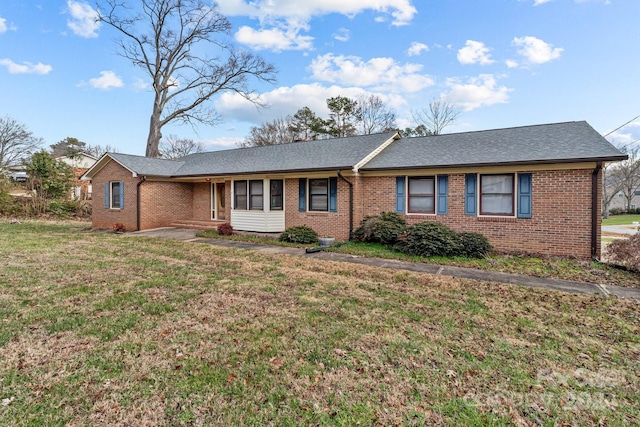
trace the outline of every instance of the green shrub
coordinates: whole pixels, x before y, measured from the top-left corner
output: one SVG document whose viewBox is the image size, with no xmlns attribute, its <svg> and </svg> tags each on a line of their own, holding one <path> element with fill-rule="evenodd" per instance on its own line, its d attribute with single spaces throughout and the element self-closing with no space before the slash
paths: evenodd
<svg viewBox="0 0 640 427">
<path fill-rule="evenodd" d="M 281 242 L 298 243 L 306 244 L 311 243 L 318 243 L 318 234 L 311 228 L 305 225 L 306 226 L 302 226 L 292 227 L 287 229 L 281 234 L 279 239 Z"/>
<path fill-rule="evenodd" d="M 399 237 L 407 229 L 407 222 L 399 215 L 392 212 L 383 212 L 377 216 L 367 216 L 363 219 L 359 228 L 354 233 L 353 237 L 355 241 L 374 243 L 393 244 L 397 242 Z"/>
<path fill-rule="evenodd" d="M 479 233 L 467 232 L 458 233 L 460 248 L 460 255 L 472 258 L 482 258 L 489 254 L 493 249 L 487 238 Z"/>
<path fill-rule="evenodd" d="M 80 205 L 78 201 L 74 200 L 52 200 L 49 204 L 47 211 L 62 219 L 65 219 L 72 215 L 76 215 L 76 214 L 80 209 Z"/>
<path fill-rule="evenodd" d="M 220 225 L 219 225 L 217 229 L 219 235 L 228 236 L 233 235 L 233 228 L 231 224 L 229 223 L 225 223 Z"/>
<path fill-rule="evenodd" d="M 460 254 L 460 240 L 457 233 L 443 224 L 435 222 L 422 222 L 409 227 L 405 234 L 396 245 L 396 249 L 407 254 L 425 257 L 438 256 L 455 256 Z"/>
<path fill-rule="evenodd" d="M 14 215 L 16 210 L 14 200 L 9 193 L 9 185 L 7 181 L 0 175 L 0 215 Z"/>
<path fill-rule="evenodd" d="M 609 214 L 612 215 L 621 215 L 626 213 L 626 210 L 622 208 L 613 208 L 609 210 Z"/>
</svg>

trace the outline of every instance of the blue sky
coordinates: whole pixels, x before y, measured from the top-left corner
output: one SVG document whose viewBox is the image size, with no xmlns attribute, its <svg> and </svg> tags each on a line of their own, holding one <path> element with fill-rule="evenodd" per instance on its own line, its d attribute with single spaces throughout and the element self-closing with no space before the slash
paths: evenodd
<svg viewBox="0 0 640 427">
<path fill-rule="evenodd" d="M 162 133 L 204 142 L 206 149 L 231 148 L 244 139 L 250 127 L 307 107 L 326 117 L 326 98 L 339 95 L 352 97 L 369 93 L 378 95 L 395 109 L 400 127 L 412 126 L 411 111 L 427 107 L 430 100 L 441 98 L 463 110 L 456 125 L 446 129 L 446 133 L 577 120 L 585 120 L 604 135 L 640 114 L 640 0 L 219 0 L 219 8 L 233 23 L 231 35 L 238 47 L 258 53 L 279 69 L 276 85 L 255 84 L 256 92 L 267 108 L 259 109 L 236 95 L 223 94 L 210 102 L 224 119 L 218 126 L 169 126 Z M 114 29 L 92 24 L 96 4 L 77 0 L 2 0 L 0 7 L 0 116 L 9 116 L 23 123 L 48 146 L 70 135 L 91 144 L 110 145 L 125 153 L 144 154 L 152 99 L 144 73 L 116 54 Z M 615 143 L 637 146 L 640 133 L 640 118 L 609 136 Z"/>
</svg>

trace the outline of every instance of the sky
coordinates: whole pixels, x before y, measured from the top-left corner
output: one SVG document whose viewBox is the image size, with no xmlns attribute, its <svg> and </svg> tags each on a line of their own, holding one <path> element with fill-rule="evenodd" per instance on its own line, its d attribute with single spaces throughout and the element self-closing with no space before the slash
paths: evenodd
<svg viewBox="0 0 640 427">
<path fill-rule="evenodd" d="M 235 93 L 223 93 L 209 101 L 222 120 L 215 126 L 170 124 L 162 133 L 201 142 L 207 150 L 234 148 L 248 135 L 252 126 L 293 114 L 305 105 L 322 117 L 327 117 L 326 98 L 337 96 L 378 95 L 396 114 L 399 128 L 414 126 L 411 113 L 428 107 L 429 102 L 439 98 L 461 110 L 456 124 L 445 129 L 446 133 L 584 120 L 615 144 L 631 147 L 640 145 L 640 56 L 640 0 L 218 0 L 218 10 L 229 19 L 233 27 L 225 38 L 238 48 L 261 56 L 278 69 L 276 84 L 249 82 L 264 107 L 260 109 Z M 117 54 L 116 42 L 121 36 L 109 26 L 95 24 L 96 4 L 79 0 L 0 0 L 0 117 L 10 117 L 25 125 L 46 147 L 70 136 L 93 145 L 108 145 L 123 153 L 144 155 L 153 100 L 148 75 Z"/>
</svg>

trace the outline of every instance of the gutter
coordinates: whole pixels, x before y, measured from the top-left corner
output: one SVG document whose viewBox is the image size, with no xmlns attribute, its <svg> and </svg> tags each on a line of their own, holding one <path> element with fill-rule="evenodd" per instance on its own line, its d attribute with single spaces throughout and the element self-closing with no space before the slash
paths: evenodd
<svg viewBox="0 0 640 427">
<path fill-rule="evenodd" d="M 145 182 L 147 178 L 146 176 L 143 176 L 137 184 L 136 187 L 136 221 L 137 231 L 141 230 L 140 229 L 140 188 L 141 184 Z"/>
<path fill-rule="evenodd" d="M 600 261 L 597 257 L 597 247 L 598 241 L 597 237 L 598 211 L 599 204 L 598 201 L 598 176 L 603 166 L 602 161 L 598 161 L 594 170 L 592 174 L 592 195 L 591 193 L 592 201 L 591 212 L 592 216 L 591 221 L 591 256 L 592 260 L 599 262 Z"/>
<path fill-rule="evenodd" d="M 354 206 L 354 198 L 353 183 L 346 179 L 341 172 L 341 170 L 337 170 L 337 175 L 344 181 L 349 185 L 349 240 L 351 240 L 353 232 L 353 228 Z"/>
</svg>

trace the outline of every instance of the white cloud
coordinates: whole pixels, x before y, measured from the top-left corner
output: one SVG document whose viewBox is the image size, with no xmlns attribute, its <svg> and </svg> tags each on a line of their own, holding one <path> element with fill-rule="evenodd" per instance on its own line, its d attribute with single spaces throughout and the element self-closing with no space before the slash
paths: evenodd
<svg viewBox="0 0 640 427">
<path fill-rule="evenodd" d="M 112 71 L 100 71 L 100 77 L 89 79 L 89 85 L 95 88 L 105 90 L 124 86 L 122 80 Z"/>
<path fill-rule="evenodd" d="M 22 64 L 18 64 L 7 58 L 3 58 L 5 59 L 0 59 L 0 66 L 5 66 L 10 74 L 36 74 L 45 75 L 52 71 L 52 66 L 43 64 L 41 63 L 33 64 L 29 62 L 25 62 Z"/>
<path fill-rule="evenodd" d="M 333 34 L 334 39 L 339 40 L 337 41 L 345 42 L 349 41 L 350 37 L 350 33 L 348 29 L 344 28 L 340 28 L 337 32 Z"/>
<path fill-rule="evenodd" d="M 508 68 L 516 68 L 520 65 L 519 64 L 517 61 L 509 59 L 510 60 L 506 60 L 505 62 Z"/>
<path fill-rule="evenodd" d="M 635 121 L 614 132 L 607 136 L 607 139 L 612 143 L 616 145 L 628 145 L 631 147 L 635 147 L 635 143 L 637 143 L 640 136 L 640 121 Z M 630 145 L 630 144 L 634 143 L 634 145 Z M 610 131 L 604 132 L 606 133 Z"/>
<path fill-rule="evenodd" d="M 16 25 L 11 24 L 7 24 L 7 22 L 5 18 L 0 17 L 0 34 L 4 33 L 10 30 L 12 31 L 16 31 L 17 29 Z"/>
<path fill-rule="evenodd" d="M 515 37 L 512 44 L 521 48 L 517 52 L 523 56 L 528 64 L 542 64 L 550 61 L 559 58 L 564 49 L 562 48 L 553 48 L 552 44 L 547 43 L 542 40 L 532 36 L 519 37 L 521 38 Z"/>
<path fill-rule="evenodd" d="M 313 37 L 309 36 L 304 36 L 299 33 L 304 27 L 298 27 L 286 29 L 277 28 L 256 30 L 247 26 L 241 26 L 235 35 L 235 39 L 240 43 L 246 44 L 257 50 L 270 49 L 277 52 L 285 50 L 304 50 L 311 49 L 312 45 Z"/>
<path fill-rule="evenodd" d="M 547 3 L 553 0 L 534 0 L 534 6 L 536 6 Z"/>
<path fill-rule="evenodd" d="M 196 141 L 203 144 L 206 151 L 214 151 L 228 149 L 233 148 L 237 148 L 240 143 L 244 142 L 244 138 L 240 137 L 220 137 L 216 138 L 206 139 Z"/>
<path fill-rule="evenodd" d="M 261 22 L 278 19 L 308 22 L 311 18 L 336 13 L 351 17 L 368 10 L 372 10 L 381 14 L 390 16 L 393 20 L 392 24 L 396 26 L 406 25 L 412 20 L 417 11 L 410 0 L 307 0 L 303 1 L 297 0 L 227 0 L 219 4 L 220 11 L 226 16 L 247 16 L 260 19 Z"/>
<path fill-rule="evenodd" d="M 301 108 L 307 106 L 318 115 L 322 117 L 327 117 L 329 112 L 326 105 L 326 99 L 340 95 L 352 98 L 371 93 L 379 96 L 388 105 L 395 108 L 403 104 L 404 100 L 400 97 L 395 95 L 387 95 L 373 92 L 369 92 L 357 87 L 325 86 L 318 83 L 297 85 L 290 87 L 280 87 L 260 95 L 259 100 L 266 108 L 258 108 L 238 94 L 228 92 L 222 95 L 216 102 L 216 110 L 220 112 L 225 120 L 236 120 L 251 123 L 255 125 L 271 120 L 293 114 Z"/>
<path fill-rule="evenodd" d="M 414 92 L 419 91 L 434 84 L 433 79 L 429 76 L 421 73 L 423 66 L 419 64 L 397 64 L 393 58 L 373 58 L 365 62 L 360 57 L 352 56 L 338 56 L 331 54 L 326 54 L 315 58 L 309 67 L 312 73 L 312 77 L 317 80 L 344 85 L 351 85 L 371 88 L 371 90 L 396 93 L 401 92 Z"/>
<path fill-rule="evenodd" d="M 421 54 L 422 52 L 426 52 L 430 50 L 429 49 L 427 45 L 423 43 L 417 42 L 413 42 L 407 51 L 408 56 L 417 56 Z"/>
<path fill-rule="evenodd" d="M 134 90 L 139 91 L 145 91 L 152 88 L 148 81 L 138 77 L 134 78 L 133 86 Z"/>
<path fill-rule="evenodd" d="M 458 51 L 457 58 L 461 64 L 474 64 L 487 65 L 495 62 L 490 57 L 489 53 L 490 49 L 482 42 L 471 40 L 467 40 L 465 46 Z"/>
<path fill-rule="evenodd" d="M 302 35 L 302 31 L 309 31 L 309 23 L 312 18 L 333 14 L 340 14 L 351 17 L 368 10 L 372 10 L 380 14 L 373 19 L 378 23 L 381 17 L 391 17 L 393 26 L 407 25 L 413 18 L 417 11 L 410 0 L 307 0 L 303 1 L 295 0 L 227 0 L 219 4 L 220 13 L 229 16 L 245 16 L 259 20 L 260 28 L 256 29 L 246 26 L 241 27 L 235 36 L 237 41 L 251 46 L 256 49 L 272 49 L 276 51 L 291 50 L 311 50 L 314 37 Z M 334 37 L 340 41 L 348 41 L 348 32 L 343 34 L 342 29 Z"/>
<path fill-rule="evenodd" d="M 465 84 L 456 79 L 448 79 L 447 86 L 451 87 L 449 92 L 445 94 L 446 101 L 458 106 L 464 110 L 469 111 L 484 106 L 489 106 L 498 103 L 506 103 L 508 100 L 508 94 L 513 90 L 504 86 L 498 86 L 495 77 L 490 74 L 482 74 L 477 77 L 470 78 Z"/>
<path fill-rule="evenodd" d="M 101 25 L 101 23 L 97 21 L 98 16 L 98 12 L 92 8 L 89 4 L 71 0 L 67 1 L 68 12 L 71 16 L 71 18 L 67 20 L 67 26 L 71 29 L 73 33 L 81 37 L 88 38 L 94 38 L 98 36 L 98 31 Z"/>
</svg>

